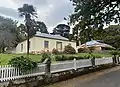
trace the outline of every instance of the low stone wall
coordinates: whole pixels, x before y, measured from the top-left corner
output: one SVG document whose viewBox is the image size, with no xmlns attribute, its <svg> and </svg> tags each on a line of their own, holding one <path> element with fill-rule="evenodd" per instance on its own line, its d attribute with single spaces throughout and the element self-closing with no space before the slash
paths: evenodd
<svg viewBox="0 0 120 87">
<path fill-rule="evenodd" d="M 93 67 L 78 69 L 75 71 L 76 70 L 71 70 L 58 73 L 56 73 L 49 75 L 51 74 L 44 76 L 40 76 L 32 77 L 21 79 L 19 79 L 7 82 L 0 83 L 0 87 L 44 87 L 44 85 L 46 85 L 60 81 L 66 80 L 74 77 L 89 73 L 101 70 L 115 66 L 116 65 L 110 64 L 106 65 L 97 66 L 93 68 Z"/>
</svg>

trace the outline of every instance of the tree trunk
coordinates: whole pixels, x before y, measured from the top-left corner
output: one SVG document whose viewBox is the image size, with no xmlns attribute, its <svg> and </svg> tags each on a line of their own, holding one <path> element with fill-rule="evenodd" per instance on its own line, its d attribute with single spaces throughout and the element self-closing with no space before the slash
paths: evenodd
<svg viewBox="0 0 120 87">
<path fill-rule="evenodd" d="M 28 34 L 27 39 L 27 57 L 29 57 L 29 42 L 30 34 L 29 30 L 31 26 L 31 17 L 29 13 L 25 15 L 26 21 L 27 33 Z"/>
<path fill-rule="evenodd" d="M 29 43 L 29 36 L 30 38 L 29 29 L 30 28 L 29 25 L 25 25 L 27 26 L 27 57 L 29 57 L 29 46 L 30 48 Z"/>
<path fill-rule="evenodd" d="M 27 26 L 27 34 L 28 32 L 27 41 L 27 57 L 29 57 L 29 28 L 31 27 Z"/>
<path fill-rule="evenodd" d="M 5 52 L 5 48 L 4 45 L 1 49 L 1 53 L 4 53 Z"/>
<path fill-rule="evenodd" d="M 5 52 L 5 48 L 4 41 L 2 43 L 1 49 L 1 53 L 4 53 Z"/>
</svg>

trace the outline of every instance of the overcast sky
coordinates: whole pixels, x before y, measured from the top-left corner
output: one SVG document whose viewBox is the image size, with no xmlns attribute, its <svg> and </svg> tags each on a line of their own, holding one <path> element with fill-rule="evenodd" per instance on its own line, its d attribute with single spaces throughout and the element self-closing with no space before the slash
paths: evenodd
<svg viewBox="0 0 120 87">
<path fill-rule="evenodd" d="M 49 31 L 51 32 L 53 27 L 54 27 L 58 24 L 61 23 L 65 23 L 68 21 L 64 21 L 64 17 L 69 17 L 67 16 L 71 14 L 73 10 L 72 5 L 70 1 L 71 0 L 0 0 L 1 1 L 0 4 L 0 15 L 13 18 L 21 22 L 21 21 L 25 19 L 21 18 L 20 18 L 18 13 L 17 8 L 22 7 L 22 5 L 28 3 L 26 4 L 30 4 L 34 5 L 34 8 L 35 6 L 38 14 L 38 20 L 41 21 L 45 22 L 45 23 L 47 26 Z"/>
</svg>

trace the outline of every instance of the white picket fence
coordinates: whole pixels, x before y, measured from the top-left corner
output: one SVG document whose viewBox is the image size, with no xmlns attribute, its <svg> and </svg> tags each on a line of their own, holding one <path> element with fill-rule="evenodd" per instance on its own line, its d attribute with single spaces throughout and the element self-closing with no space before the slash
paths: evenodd
<svg viewBox="0 0 120 87">
<path fill-rule="evenodd" d="M 47 65 L 43 64 L 39 64 L 37 68 L 33 69 L 28 72 L 24 73 L 21 73 L 19 69 L 14 67 L 12 67 L 9 65 L 1 65 L 0 68 L 0 79 L 1 83 L 2 81 L 6 81 L 22 78 L 36 76 L 40 75 L 44 75 L 45 73 L 45 66 Z M 91 59 L 85 59 L 77 60 L 75 59 L 71 61 L 66 61 L 57 63 L 55 64 L 51 64 L 51 73 L 55 73 L 63 71 L 70 70 L 74 69 L 75 70 L 79 68 L 89 67 L 92 66 Z M 99 58 L 101 59 L 97 58 L 99 59 L 95 59 L 95 65 L 98 65 L 111 63 L 113 62 L 112 58 Z"/>
</svg>

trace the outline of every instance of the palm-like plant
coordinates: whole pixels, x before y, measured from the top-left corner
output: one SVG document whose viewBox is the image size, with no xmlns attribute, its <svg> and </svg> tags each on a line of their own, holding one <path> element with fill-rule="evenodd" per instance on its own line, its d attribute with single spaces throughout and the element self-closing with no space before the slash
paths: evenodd
<svg viewBox="0 0 120 87">
<path fill-rule="evenodd" d="M 24 4 L 23 7 L 19 8 L 18 9 L 20 16 L 25 18 L 25 24 L 27 28 L 27 35 L 28 33 L 27 40 L 27 55 L 29 55 L 29 29 L 32 27 L 30 27 L 32 23 L 33 19 L 31 18 L 36 17 L 37 17 L 37 14 L 35 8 L 34 9 L 33 5 Z"/>
</svg>

